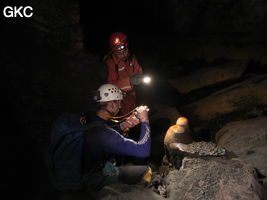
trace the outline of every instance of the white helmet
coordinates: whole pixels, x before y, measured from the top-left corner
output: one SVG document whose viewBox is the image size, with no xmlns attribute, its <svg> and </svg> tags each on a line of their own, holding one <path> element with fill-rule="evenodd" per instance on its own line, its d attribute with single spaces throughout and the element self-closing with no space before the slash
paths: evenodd
<svg viewBox="0 0 267 200">
<path fill-rule="evenodd" d="M 111 84 L 103 84 L 103 85 L 99 87 L 97 91 L 97 95 L 94 98 L 95 101 L 98 102 L 104 102 L 116 100 L 122 100 L 123 98 L 123 94 L 121 90 L 116 86 Z"/>
</svg>

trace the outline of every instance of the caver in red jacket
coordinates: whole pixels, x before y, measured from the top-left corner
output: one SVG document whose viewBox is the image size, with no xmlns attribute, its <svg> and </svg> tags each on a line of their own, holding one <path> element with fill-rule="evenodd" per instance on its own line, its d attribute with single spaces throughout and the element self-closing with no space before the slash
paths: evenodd
<svg viewBox="0 0 267 200">
<path fill-rule="evenodd" d="M 119 59 L 117 55 L 113 52 L 105 61 L 105 62 L 107 66 L 108 75 L 107 79 L 109 83 L 113 84 L 120 88 L 122 91 L 126 93 L 126 95 L 123 100 L 121 106 L 122 106 L 121 110 L 122 114 L 126 114 L 135 108 L 136 98 L 136 94 L 134 90 L 134 86 L 131 84 L 130 77 L 136 74 L 142 74 L 143 72 L 142 68 L 139 64 L 135 56 L 134 55 L 130 57 L 125 60 Z M 127 52 L 128 54 L 128 49 Z"/>
</svg>

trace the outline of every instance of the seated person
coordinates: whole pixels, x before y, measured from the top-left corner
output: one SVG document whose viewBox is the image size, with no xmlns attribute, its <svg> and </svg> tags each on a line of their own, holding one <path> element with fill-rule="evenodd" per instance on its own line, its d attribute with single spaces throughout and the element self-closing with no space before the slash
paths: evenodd
<svg viewBox="0 0 267 200">
<path fill-rule="evenodd" d="M 150 183 L 152 174 L 150 167 L 146 165 L 138 165 L 116 166 L 116 161 L 113 159 L 115 155 L 123 155 L 132 156 L 140 158 L 145 158 L 150 156 L 151 141 L 149 120 L 148 117 L 148 110 L 143 107 L 143 109 L 137 113 L 133 113 L 124 121 L 112 127 L 108 123 L 109 119 L 117 115 L 121 107 L 121 102 L 123 98 L 122 91 L 114 85 L 110 84 L 103 84 L 98 90 L 94 101 L 98 102 L 99 107 L 96 113 L 87 113 L 82 117 L 83 127 L 93 122 L 99 122 L 100 126 L 95 126 L 84 133 L 83 163 L 84 179 L 86 186 L 96 189 L 100 189 L 104 186 L 116 181 L 120 181 L 124 183 L 137 183 L 141 181 Z M 138 141 L 126 138 L 120 133 L 125 129 L 132 128 L 138 124 L 140 124 L 140 136 Z"/>
</svg>

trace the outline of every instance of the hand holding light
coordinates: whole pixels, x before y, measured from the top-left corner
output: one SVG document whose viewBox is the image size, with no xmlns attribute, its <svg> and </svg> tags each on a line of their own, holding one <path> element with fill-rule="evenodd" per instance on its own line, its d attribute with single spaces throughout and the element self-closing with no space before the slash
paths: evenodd
<svg viewBox="0 0 267 200">
<path fill-rule="evenodd" d="M 132 76 L 131 75 L 130 80 L 133 85 L 138 85 L 142 83 L 142 82 L 146 84 L 149 84 L 151 81 L 151 77 L 147 75 L 141 74 L 136 74 Z"/>
<path fill-rule="evenodd" d="M 130 77 L 131 84 L 132 83 L 134 85 L 138 85 L 142 82 L 143 76 L 143 74 L 136 74 Z"/>
<path fill-rule="evenodd" d="M 146 106 L 140 106 L 136 108 L 137 113 L 136 117 L 141 121 L 139 122 L 149 122 L 148 114 L 149 108 Z"/>
<path fill-rule="evenodd" d="M 136 112 L 133 112 L 130 116 L 125 119 L 120 125 L 120 126 L 122 130 L 126 130 L 130 128 L 132 128 L 139 124 L 140 122 L 141 121 L 137 118 L 136 117 Z"/>
</svg>

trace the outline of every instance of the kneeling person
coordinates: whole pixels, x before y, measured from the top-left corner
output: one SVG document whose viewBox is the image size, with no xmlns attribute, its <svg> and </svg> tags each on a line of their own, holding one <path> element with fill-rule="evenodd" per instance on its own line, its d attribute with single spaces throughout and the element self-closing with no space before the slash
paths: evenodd
<svg viewBox="0 0 267 200">
<path fill-rule="evenodd" d="M 118 180 L 124 183 L 137 183 L 141 181 L 150 182 L 152 173 L 149 166 L 142 165 L 116 166 L 115 160 L 111 159 L 113 155 L 123 155 L 132 156 L 140 158 L 145 158 L 150 156 L 151 143 L 150 128 L 148 116 L 148 110 L 144 109 L 138 113 L 138 118 L 135 117 L 137 113 L 134 113 L 127 118 L 123 122 L 111 127 L 108 123 L 109 119 L 117 115 L 121 107 L 121 102 L 123 98 L 123 95 L 120 89 L 114 85 L 110 84 L 105 84 L 100 86 L 97 92 L 95 99 L 98 103 L 99 107 L 96 113 L 86 113 L 83 117 L 85 120 L 84 126 L 91 125 L 85 121 L 92 123 L 99 123 L 99 125 L 95 126 L 84 133 L 83 163 L 83 167 L 85 182 L 87 186 L 99 189 L 106 185 Z M 120 132 L 126 129 L 134 127 L 141 122 L 140 131 L 140 136 L 138 142 L 124 137 Z"/>
</svg>

